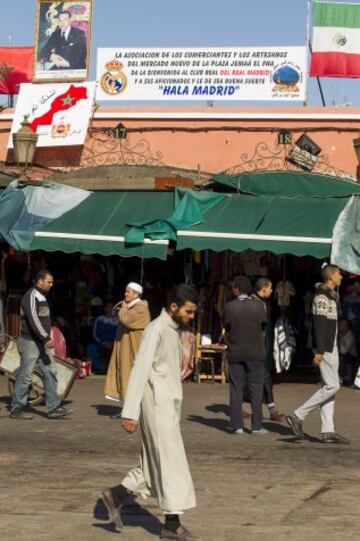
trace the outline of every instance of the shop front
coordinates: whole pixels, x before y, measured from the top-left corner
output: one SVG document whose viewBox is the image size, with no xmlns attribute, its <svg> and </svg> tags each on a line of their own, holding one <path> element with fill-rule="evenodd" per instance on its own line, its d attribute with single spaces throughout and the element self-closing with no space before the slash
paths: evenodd
<svg viewBox="0 0 360 541">
<path fill-rule="evenodd" d="M 209 334 L 212 342 L 217 342 L 221 333 L 220 315 L 224 302 L 231 297 L 230 282 L 235 274 L 244 273 L 252 277 L 266 274 L 277 283 L 290 281 L 301 297 L 319 274 L 319 261 L 329 258 L 333 239 L 333 227 L 352 194 L 358 193 L 356 156 L 352 148 L 354 134 L 360 130 L 359 110 L 348 109 L 255 109 L 249 110 L 205 108 L 191 110 L 95 110 L 83 151 L 55 153 L 43 148 L 37 155 L 48 183 L 54 181 L 93 191 L 84 201 L 58 217 L 32 230 L 32 239 L 26 255 L 19 255 L 21 271 L 13 273 L 15 298 L 29 282 L 22 279 L 40 266 L 48 265 L 57 279 L 57 306 L 68 318 L 75 313 L 86 319 L 86 338 L 91 338 L 90 323 L 100 307 L 90 305 L 94 298 L 118 301 L 125 283 L 131 279 L 143 282 L 158 311 L 171 284 L 184 280 L 201 288 L 203 302 L 197 330 L 199 335 Z M 198 202 L 200 193 L 215 203 L 202 202 L 198 210 L 191 196 L 179 212 L 179 205 L 185 196 L 180 190 L 172 191 L 179 186 L 193 188 Z M 1 138 L 5 138 L 6 126 L 10 126 L 11 113 L 0 114 Z M 126 138 L 119 140 L 114 137 L 114 129 L 121 119 L 126 129 Z M 8 311 L 12 334 L 16 334 L 16 307 Z M 120 169 L 126 170 L 126 182 L 121 178 Z M 302 152 L 310 154 L 304 162 Z"/>
<path fill-rule="evenodd" d="M 18 319 L 16 315 L 21 291 L 29 282 L 30 272 L 45 265 L 54 273 L 56 284 L 54 299 L 55 313 L 67 321 L 69 329 L 77 331 L 68 339 L 76 356 L 86 356 L 86 345 L 91 341 L 93 320 L 102 312 L 107 301 L 116 302 L 121 298 L 124 287 L 129 280 L 139 281 L 145 285 L 145 295 L 152 306 L 152 315 L 157 315 L 169 289 L 174 283 L 185 281 L 200 289 L 201 297 L 200 315 L 195 330 L 199 347 L 203 336 L 214 345 L 221 341 L 221 315 L 224 303 L 231 299 L 231 279 L 238 274 L 245 274 L 253 280 L 260 276 L 268 276 L 274 283 L 275 295 L 274 318 L 282 315 L 288 317 L 298 338 L 294 364 L 300 366 L 308 362 L 305 339 L 309 300 L 313 286 L 318 278 L 321 261 L 329 260 L 335 223 L 352 195 L 360 192 L 358 184 L 336 178 L 319 175 L 268 172 L 238 176 L 218 175 L 202 190 L 178 189 L 174 191 L 97 191 L 60 217 L 34 231 L 29 252 L 15 254 L 22 269 L 20 273 L 9 266 L 10 258 L 6 264 L 12 276 L 8 299 L 8 332 L 16 337 Z M 38 187 L 27 187 L 36 191 Z"/>
</svg>

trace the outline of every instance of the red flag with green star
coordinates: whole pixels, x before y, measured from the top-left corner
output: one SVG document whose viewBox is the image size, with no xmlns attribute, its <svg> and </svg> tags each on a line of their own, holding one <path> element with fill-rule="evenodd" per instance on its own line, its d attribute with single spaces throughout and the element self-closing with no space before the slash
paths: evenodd
<svg viewBox="0 0 360 541">
<path fill-rule="evenodd" d="M 0 94 L 12 95 L 20 93 L 19 92 L 20 83 L 31 82 L 32 80 L 33 47 L 0 47 Z"/>
<path fill-rule="evenodd" d="M 30 125 L 31 131 L 36 132 L 37 127 L 41 125 L 51 125 L 53 121 L 54 114 L 60 111 L 64 111 L 69 109 L 75 106 L 78 101 L 83 99 L 87 99 L 87 88 L 83 86 L 75 86 L 72 84 L 67 91 L 60 95 L 55 98 L 50 104 L 49 110 L 41 116 L 34 118 Z"/>
</svg>

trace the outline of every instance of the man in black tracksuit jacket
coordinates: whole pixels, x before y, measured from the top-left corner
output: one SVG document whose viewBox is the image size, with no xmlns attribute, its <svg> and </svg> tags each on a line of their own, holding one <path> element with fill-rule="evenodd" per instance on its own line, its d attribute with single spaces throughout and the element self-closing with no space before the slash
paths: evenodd
<svg viewBox="0 0 360 541">
<path fill-rule="evenodd" d="M 302 405 L 287 416 L 286 420 L 295 435 L 299 438 L 303 438 L 302 423 L 308 414 L 319 407 L 321 414 L 321 442 L 326 443 L 332 443 L 349 444 L 349 440 L 335 433 L 334 424 L 334 409 L 335 395 L 340 387 L 338 370 L 339 366 L 338 343 L 339 298 L 335 289 L 341 285 L 342 277 L 340 269 L 334 265 L 326 265 L 322 270 L 323 283 L 317 284 L 311 307 L 311 328 L 309 336 L 309 345 L 314 351 L 313 363 L 320 368 L 321 382 L 321 388 Z"/>
<path fill-rule="evenodd" d="M 226 357 L 228 362 L 230 394 L 230 417 L 231 427 L 234 433 L 243 434 L 243 417 L 242 408 L 244 383 L 248 382 L 252 413 L 252 434 L 263 434 L 267 432 L 262 426 L 262 401 L 264 381 L 266 349 L 265 345 L 264 328 L 266 324 L 266 314 L 262 304 L 249 296 L 251 288 L 250 280 L 245 276 L 237 276 L 233 282 L 233 290 L 237 298 L 225 305 L 223 315 L 223 325 L 226 332 L 225 336 L 227 347 Z"/>
<path fill-rule="evenodd" d="M 57 393 L 57 376 L 55 362 L 52 354 L 53 342 L 51 338 L 51 326 L 50 309 L 46 298 L 53 284 L 53 277 L 49 271 L 43 270 L 38 272 L 35 279 L 35 285 L 27 291 L 21 300 L 21 322 L 20 335 L 17 342 L 18 351 L 21 359 L 19 372 L 16 379 L 14 393 L 12 398 L 10 418 L 32 420 L 32 415 L 24 411 L 28 397 L 28 390 L 32 380 L 32 375 L 36 365 L 39 367 L 43 377 L 45 401 L 49 411 L 48 418 L 55 418 L 65 417 L 72 412 L 61 406 L 61 401 Z"/>
</svg>

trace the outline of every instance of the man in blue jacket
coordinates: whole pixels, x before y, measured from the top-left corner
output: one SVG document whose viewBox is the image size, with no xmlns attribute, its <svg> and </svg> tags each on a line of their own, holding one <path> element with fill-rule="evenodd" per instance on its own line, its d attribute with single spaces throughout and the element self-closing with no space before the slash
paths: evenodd
<svg viewBox="0 0 360 541">
<path fill-rule="evenodd" d="M 38 365 L 43 375 L 45 401 L 49 411 L 48 417 L 52 419 L 67 416 L 72 412 L 61 406 L 61 400 L 57 393 L 57 376 L 55 362 L 53 358 L 52 351 L 54 344 L 51 338 L 51 327 L 50 308 L 47 300 L 47 296 L 53 284 L 53 276 L 48 270 L 40 270 L 35 277 L 35 285 L 27 291 L 21 300 L 21 320 L 20 335 L 17 342 L 17 347 L 21 358 L 20 369 L 16 379 L 15 388 L 12 400 L 10 417 L 14 419 L 21 419 L 28 420 L 32 419 L 32 415 L 24 410 L 27 404 L 29 387 L 32 381 L 32 375 L 36 365 Z"/>
<path fill-rule="evenodd" d="M 297 438 L 303 438 L 302 423 L 308 414 L 319 407 L 321 415 L 321 442 L 328 443 L 350 444 L 349 440 L 335 433 L 333 416 L 334 410 L 335 395 L 340 387 L 338 370 L 339 366 L 338 341 L 339 299 L 336 289 L 340 286 L 342 279 L 340 268 L 334 265 L 326 265 L 322 270 L 321 274 L 323 282 L 316 285 L 311 310 L 311 330 L 309 336 L 309 345 L 314 351 L 313 363 L 320 368 L 321 382 L 321 388 L 315 393 L 302 405 L 284 418 Z"/>
</svg>

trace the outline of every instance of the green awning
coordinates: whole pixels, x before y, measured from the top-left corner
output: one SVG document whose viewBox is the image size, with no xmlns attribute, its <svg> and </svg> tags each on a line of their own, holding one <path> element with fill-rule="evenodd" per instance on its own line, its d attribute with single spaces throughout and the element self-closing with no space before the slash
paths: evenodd
<svg viewBox="0 0 360 541">
<path fill-rule="evenodd" d="M 350 196 L 353 194 L 360 193 L 360 185 L 352 181 L 330 175 L 311 173 L 288 171 L 247 173 L 239 175 L 230 175 L 223 173 L 217 175 L 213 177 L 213 181 L 219 184 L 235 189 L 239 192 L 256 195 L 262 195 L 286 197 L 321 197 L 321 198 Z"/>
<path fill-rule="evenodd" d="M 174 209 L 171 215 L 164 219 L 154 219 L 149 222 L 143 221 L 140 223 L 135 223 L 131 224 L 131 228 L 127 231 L 126 240 L 130 242 L 142 242 L 143 238 L 158 239 L 167 239 L 176 240 L 177 230 L 182 229 L 187 229 L 192 225 L 199 224 L 203 222 L 204 215 L 212 208 L 225 198 L 225 194 L 214 193 L 205 191 L 201 192 L 188 189 L 179 188 L 175 190 L 174 199 Z"/>
<path fill-rule="evenodd" d="M 125 257 L 137 256 L 146 258 L 153 257 L 166 260 L 168 240 L 155 240 L 145 239 L 143 243 L 134 244 L 125 242 L 125 234 L 129 223 L 167 217 L 173 211 L 174 203 L 174 194 L 167 192 L 150 192 L 128 191 L 126 192 L 94 192 L 81 204 L 54 221 L 35 232 L 34 238 L 31 245 L 31 250 L 38 250 L 72 252 L 81 252 L 85 254 L 119 255 Z"/>
<path fill-rule="evenodd" d="M 333 227 L 341 211 L 348 201 L 347 197 L 322 198 L 318 197 L 275 197 L 238 194 L 225 194 L 213 208 L 209 208 L 204 214 L 201 223 L 186 228 L 182 227 L 180 222 L 174 231 L 178 250 L 189 248 L 200 250 L 208 249 L 218 251 L 230 250 L 240 252 L 250 248 L 254 250 L 268 250 L 278 254 L 288 253 L 300 256 L 309 255 L 320 258 L 328 257 L 331 249 Z M 36 232 L 31 246 L 31 250 L 40 249 L 48 251 L 81 252 L 87 254 L 99 253 L 103 255 L 112 255 L 166 258 L 168 241 L 165 237 L 152 240 L 145 235 L 144 242 L 128 243 L 125 238 L 132 224 L 142 222 L 167 222 L 174 211 L 174 192 L 151 192 L 95 192 L 78 206 Z"/>
<path fill-rule="evenodd" d="M 177 249 L 191 248 L 197 250 L 209 249 L 216 251 L 230 250 L 240 252 L 250 248 L 254 250 L 268 250 L 278 254 L 288 253 L 300 256 L 309 255 L 319 258 L 323 258 L 329 256 L 332 239 L 332 231 L 338 215 L 344 207 L 348 199 L 344 198 L 321 199 L 317 198 L 297 198 L 254 196 L 239 194 L 233 194 L 228 196 L 213 209 L 209 210 L 206 214 L 203 223 L 182 231 L 178 231 Z"/>
</svg>

